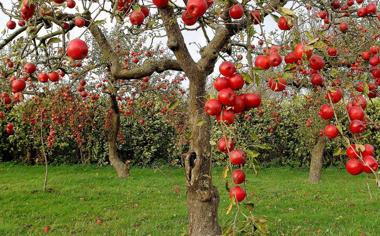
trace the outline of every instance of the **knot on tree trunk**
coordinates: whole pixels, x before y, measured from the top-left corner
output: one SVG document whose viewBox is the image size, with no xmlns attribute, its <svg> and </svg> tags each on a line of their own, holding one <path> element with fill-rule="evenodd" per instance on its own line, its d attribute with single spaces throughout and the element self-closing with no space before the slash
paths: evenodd
<svg viewBox="0 0 380 236">
<path fill-rule="evenodd" d="M 172 50 L 173 51 L 177 50 L 179 46 L 178 42 L 175 38 L 171 38 L 173 39 L 168 40 L 167 44 L 168 48 Z"/>
<path fill-rule="evenodd" d="M 211 201 L 211 199 L 213 196 L 212 190 L 209 188 L 210 189 L 198 190 L 197 191 L 197 196 L 199 201 L 202 202 L 206 202 Z"/>
<path fill-rule="evenodd" d="M 192 182 L 192 171 L 195 166 L 195 164 L 197 156 L 195 152 L 193 151 L 189 151 L 189 152 L 184 154 L 184 161 L 186 176 L 187 181 L 188 185 Z"/>
</svg>

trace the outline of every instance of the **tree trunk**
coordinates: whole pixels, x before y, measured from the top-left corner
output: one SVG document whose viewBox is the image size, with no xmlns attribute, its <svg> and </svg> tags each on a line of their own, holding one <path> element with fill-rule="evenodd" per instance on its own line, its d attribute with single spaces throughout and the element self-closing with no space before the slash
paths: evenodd
<svg viewBox="0 0 380 236">
<path fill-rule="evenodd" d="M 315 184 L 319 183 L 321 177 L 321 173 L 323 161 L 323 155 L 326 143 L 326 138 L 322 136 L 318 138 L 318 140 L 311 153 L 311 160 L 309 174 L 309 182 Z"/>
<path fill-rule="evenodd" d="M 117 136 L 119 131 L 120 125 L 120 114 L 115 94 L 111 94 L 113 95 L 110 95 L 111 105 L 111 110 L 112 112 L 110 118 L 110 128 L 108 131 L 108 141 L 109 155 L 109 159 L 111 164 L 115 170 L 118 176 L 118 177 L 123 178 L 127 177 L 129 174 L 129 170 L 128 166 L 124 163 L 122 161 L 119 157 L 118 149 L 117 144 Z"/>
<path fill-rule="evenodd" d="M 32 163 L 33 165 L 33 158 L 32 149 L 31 147 L 27 147 L 25 156 L 23 162 L 24 162 L 31 165 Z"/>
<path fill-rule="evenodd" d="M 191 149 L 185 160 L 185 165 L 187 184 L 187 200 L 189 215 L 189 235 L 194 236 L 208 236 L 221 235 L 221 229 L 218 223 L 218 215 L 219 195 L 216 187 L 212 185 L 211 168 L 211 156 L 210 133 L 210 120 L 203 110 L 206 94 L 205 86 L 206 82 L 205 75 L 196 75 L 190 81 L 190 98 L 189 111 L 191 130 Z"/>
</svg>

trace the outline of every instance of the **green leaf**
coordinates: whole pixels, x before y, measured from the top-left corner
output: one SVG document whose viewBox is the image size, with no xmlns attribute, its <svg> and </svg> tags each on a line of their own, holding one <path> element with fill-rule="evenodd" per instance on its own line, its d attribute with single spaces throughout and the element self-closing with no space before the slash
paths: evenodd
<svg viewBox="0 0 380 236">
<path fill-rule="evenodd" d="M 47 45 L 50 45 L 56 43 L 60 43 L 61 41 L 61 39 L 57 37 L 52 37 L 54 38 L 51 38 L 47 41 Z"/>
<path fill-rule="evenodd" d="M 256 86 L 259 86 L 260 84 L 260 78 L 256 73 L 255 76 L 255 80 Z"/>
<path fill-rule="evenodd" d="M 334 151 L 333 155 L 334 157 L 342 155 L 344 152 L 341 148 L 336 148 Z"/>
<path fill-rule="evenodd" d="M 274 21 L 277 22 L 278 22 L 279 18 L 279 16 L 272 14 L 270 14 Z"/>
<path fill-rule="evenodd" d="M 227 166 L 225 166 L 223 173 L 223 179 L 226 179 L 228 177 L 229 167 Z"/>
<path fill-rule="evenodd" d="M 146 23 L 146 27 L 149 29 L 151 29 L 155 27 L 156 23 L 156 21 L 150 18 L 149 19 Z"/>
<path fill-rule="evenodd" d="M 247 31 L 248 33 L 248 37 L 253 37 L 255 33 L 255 30 L 253 26 L 250 26 Z"/>
<path fill-rule="evenodd" d="M 170 110 L 175 110 L 173 109 L 177 108 L 180 103 L 179 99 L 178 101 L 177 99 L 176 101 L 170 104 L 168 108 Z"/>
<path fill-rule="evenodd" d="M 231 202 L 227 209 L 226 214 L 227 216 L 232 210 L 234 205 L 234 201 L 231 201 Z"/>
<path fill-rule="evenodd" d="M 350 145 L 350 141 L 347 137 L 343 136 L 343 138 L 346 144 L 346 146 L 349 146 Z"/>
<path fill-rule="evenodd" d="M 340 73 L 339 72 L 336 68 L 333 68 L 331 69 L 329 75 L 330 73 L 331 77 L 338 77 L 336 76 Z"/>
<path fill-rule="evenodd" d="M 255 158 L 259 156 L 260 154 L 260 153 L 254 150 L 246 150 L 247 156 L 250 158 Z"/>
<path fill-rule="evenodd" d="M 217 98 L 217 94 L 213 93 L 209 93 L 206 98 L 208 99 L 206 100 L 212 99 L 216 99 Z"/>
<path fill-rule="evenodd" d="M 244 39 L 244 35 L 242 31 L 239 33 L 240 41 L 243 41 Z"/>
<path fill-rule="evenodd" d="M 253 79 L 251 77 L 248 73 L 243 73 L 241 74 L 244 80 L 247 84 L 249 84 L 253 83 Z"/>
<path fill-rule="evenodd" d="M 312 41 L 314 38 L 314 37 L 311 32 L 305 32 L 305 34 L 308 39 L 308 41 Z"/>
<path fill-rule="evenodd" d="M 273 148 L 268 144 L 256 144 L 253 146 L 259 149 L 266 150 L 270 150 Z"/>
<path fill-rule="evenodd" d="M 251 137 L 252 141 L 256 141 L 260 139 L 259 138 L 257 134 L 252 132 L 251 135 Z"/>
<path fill-rule="evenodd" d="M 92 24 L 97 25 L 102 25 L 106 23 L 106 20 L 102 19 L 104 20 L 97 20 L 92 23 Z"/>
<path fill-rule="evenodd" d="M 341 126 L 339 125 L 336 126 L 340 133 L 342 134 L 343 132 L 343 130 Z"/>
<path fill-rule="evenodd" d="M 367 83 L 364 83 L 364 87 L 363 90 L 364 94 L 368 95 L 369 93 L 369 87 Z"/>
<path fill-rule="evenodd" d="M 200 127 L 206 122 L 204 120 L 200 120 L 195 124 L 199 127 Z"/>
<path fill-rule="evenodd" d="M 285 73 L 281 76 L 285 79 L 289 79 L 293 77 L 293 74 L 291 73 Z"/>
<path fill-rule="evenodd" d="M 132 6 L 132 9 L 136 11 L 141 9 L 139 5 L 135 4 Z"/>
<path fill-rule="evenodd" d="M 324 50 L 328 47 L 327 46 L 324 42 L 319 40 L 319 38 L 317 38 L 313 46 L 315 46 L 313 47 L 320 50 Z"/>
<path fill-rule="evenodd" d="M 294 64 L 287 64 L 284 68 L 285 73 L 286 71 L 290 71 L 296 68 L 296 65 Z"/>
<path fill-rule="evenodd" d="M 280 7 L 280 12 L 283 14 L 290 16 L 295 16 L 295 12 L 292 10 L 284 7 Z"/>
</svg>

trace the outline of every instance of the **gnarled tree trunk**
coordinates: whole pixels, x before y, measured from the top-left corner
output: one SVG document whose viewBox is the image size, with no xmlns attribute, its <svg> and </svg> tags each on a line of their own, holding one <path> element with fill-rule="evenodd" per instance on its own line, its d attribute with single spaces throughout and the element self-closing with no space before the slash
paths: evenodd
<svg viewBox="0 0 380 236">
<path fill-rule="evenodd" d="M 322 137 L 319 137 L 317 142 L 314 147 L 311 153 L 311 160 L 309 174 L 309 182 L 314 184 L 319 183 L 321 176 L 322 167 L 323 161 L 323 155 L 326 143 L 326 139 L 324 136 L 320 136 Z"/>
<path fill-rule="evenodd" d="M 191 130 L 190 151 L 185 160 L 185 167 L 187 186 L 187 198 L 189 217 L 189 223 L 188 228 L 190 236 L 210 236 L 221 235 L 221 229 L 218 223 L 218 216 L 219 195 L 217 189 L 212 185 L 211 170 L 210 120 L 203 110 L 206 97 L 206 87 L 207 75 L 212 73 L 216 61 L 218 56 L 219 49 L 225 45 L 230 35 L 228 30 L 224 28 L 215 38 L 208 48 L 202 50 L 202 59 L 197 63 L 194 62 L 187 48 L 179 27 L 176 23 L 176 17 L 172 8 L 168 8 L 160 9 L 159 11 L 164 23 L 168 39 L 167 45 L 174 53 L 181 68 L 189 79 L 190 85 L 189 117 Z"/>
<path fill-rule="evenodd" d="M 128 167 L 119 157 L 118 149 L 117 144 L 117 136 L 119 131 L 120 125 L 120 114 L 115 94 L 111 94 L 113 95 L 110 95 L 111 105 L 111 109 L 112 111 L 110 119 L 110 128 L 108 131 L 108 137 L 109 159 L 111 164 L 115 170 L 118 176 L 118 177 L 123 178 L 127 177 L 129 175 L 129 171 Z"/>
<path fill-rule="evenodd" d="M 208 236 L 221 235 L 221 229 L 218 223 L 217 213 L 219 202 L 219 195 L 216 187 L 212 185 L 211 170 L 211 156 L 210 133 L 210 119 L 203 111 L 205 96 L 206 96 L 205 85 L 206 82 L 205 75 L 200 75 L 190 80 L 190 97 L 189 112 L 191 128 L 191 149 L 185 160 L 185 164 L 187 184 L 187 198 L 189 217 L 189 235 L 194 236 Z"/>
</svg>

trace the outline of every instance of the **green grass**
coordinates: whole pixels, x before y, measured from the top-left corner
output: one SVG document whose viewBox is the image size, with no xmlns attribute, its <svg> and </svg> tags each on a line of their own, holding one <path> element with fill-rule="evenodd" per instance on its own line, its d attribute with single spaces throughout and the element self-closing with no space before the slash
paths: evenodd
<svg viewBox="0 0 380 236">
<path fill-rule="evenodd" d="M 49 186 L 52 190 L 46 193 L 42 192 L 43 167 L 0 164 L 0 235 L 43 235 L 43 227 L 49 225 L 51 228 L 50 235 L 179 235 L 186 233 L 187 222 L 185 182 L 182 169 L 174 169 L 164 168 L 159 170 L 145 169 L 133 169 L 130 178 L 123 180 L 117 179 L 111 167 L 77 166 L 62 166 L 50 167 Z M 253 195 L 252 200 L 256 203 L 255 214 L 267 217 L 271 235 L 359 235 L 363 233 L 367 235 L 380 235 L 380 192 L 371 182 L 373 199 L 369 200 L 365 176 L 351 177 L 342 170 L 330 169 L 324 170 L 322 183 L 318 185 L 309 185 L 306 180 L 308 170 L 300 169 L 275 168 L 260 170 L 258 177 L 248 172 L 248 189 Z M 219 216 L 221 225 L 225 225 L 232 216 L 225 214 L 229 202 L 227 193 L 224 189 L 221 175 L 222 169 L 217 169 L 214 174 L 214 180 L 221 193 L 221 200 Z M 97 217 L 103 220 L 102 224 L 95 224 Z"/>
</svg>

